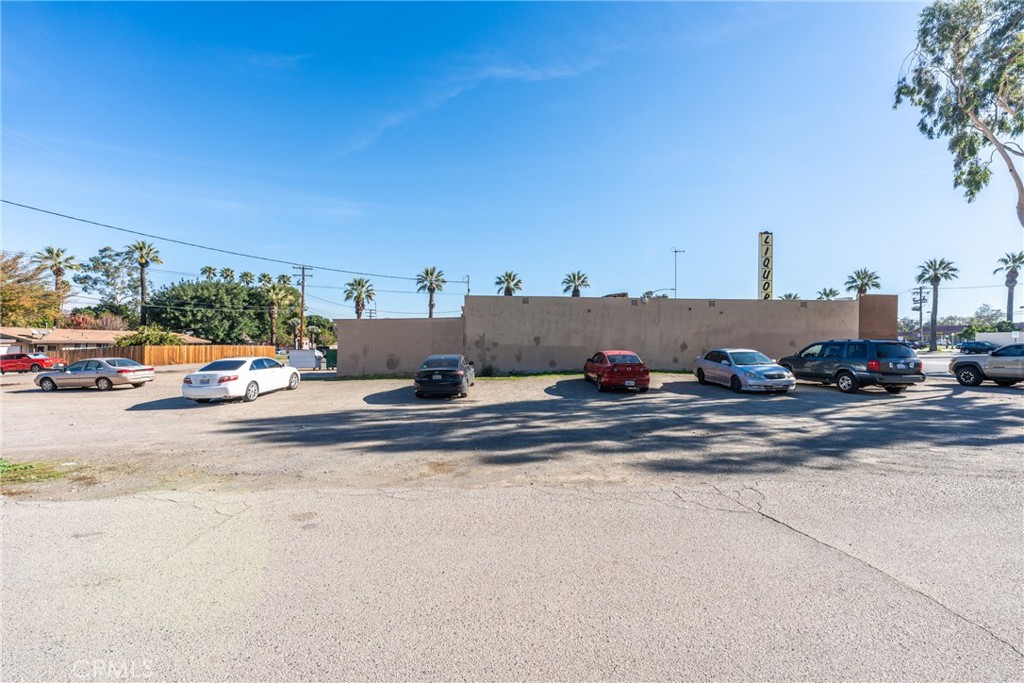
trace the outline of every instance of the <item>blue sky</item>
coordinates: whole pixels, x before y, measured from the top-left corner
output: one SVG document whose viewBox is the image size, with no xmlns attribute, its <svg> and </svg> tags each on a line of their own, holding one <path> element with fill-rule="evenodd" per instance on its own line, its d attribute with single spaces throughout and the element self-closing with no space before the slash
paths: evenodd
<svg viewBox="0 0 1024 683">
<path fill-rule="evenodd" d="M 1012 187 L 1003 168 L 973 205 L 952 187 L 951 159 L 943 141 L 928 141 L 917 131 L 915 111 L 891 109 L 894 86 L 914 40 L 919 3 L 480 3 L 4 3 L 2 7 L 2 198 L 157 236 L 317 267 L 307 288 L 309 313 L 353 318 L 340 293 L 350 275 L 324 268 L 397 276 L 372 278 L 381 317 L 426 315 L 426 299 L 408 278 L 432 264 L 451 280 L 436 308 L 457 315 L 469 276 L 474 294 L 495 294 L 494 277 L 511 268 L 521 275 L 525 295 L 560 295 L 564 274 L 582 269 L 593 283 L 586 295 L 671 289 L 678 259 L 678 295 L 685 298 L 757 298 L 757 232 L 771 229 L 775 240 L 775 294 L 794 292 L 809 300 L 824 286 L 839 289 L 857 267 L 878 272 L 883 292 L 901 295 L 901 315 L 909 315 L 917 265 L 930 258 L 949 258 L 960 268 L 960 278 L 940 291 L 939 315 L 970 314 L 982 303 L 1005 308 L 1003 277 L 991 274 L 1000 255 L 1024 248 Z M 85 260 L 107 244 L 119 248 L 139 237 L 3 205 L 3 250 L 34 252 L 51 243 Z M 152 273 L 157 286 L 196 276 L 204 265 L 275 274 L 292 272 L 291 266 L 207 251 L 152 238 L 165 262 Z"/>
</svg>

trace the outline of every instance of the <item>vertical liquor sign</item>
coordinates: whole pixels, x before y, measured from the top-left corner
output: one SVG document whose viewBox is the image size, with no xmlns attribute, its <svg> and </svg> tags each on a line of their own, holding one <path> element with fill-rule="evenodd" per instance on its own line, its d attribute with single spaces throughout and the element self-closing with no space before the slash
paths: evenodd
<svg viewBox="0 0 1024 683">
<path fill-rule="evenodd" d="M 764 300 L 769 300 L 773 298 L 773 233 L 765 231 L 759 233 L 758 239 L 759 245 L 759 297 Z"/>
</svg>

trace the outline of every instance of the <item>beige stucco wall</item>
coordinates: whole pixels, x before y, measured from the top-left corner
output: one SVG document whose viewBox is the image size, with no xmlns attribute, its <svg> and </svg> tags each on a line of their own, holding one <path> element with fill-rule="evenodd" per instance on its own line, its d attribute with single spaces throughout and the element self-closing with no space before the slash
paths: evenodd
<svg viewBox="0 0 1024 683">
<path fill-rule="evenodd" d="M 467 296 L 465 307 L 467 354 L 480 367 L 489 363 L 503 373 L 510 370 L 525 371 L 580 369 L 585 359 L 601 348 L 626 348 L 638 352 L 651 367 L 658 369 L 691 369 L 695 356 L 718 346 L 754 347 L 776 358 L 796 351 L 816 339 L 858 337 L 859 317 L 857 301 L 796 301 L 655 299 L 647 302 L 626 298 L 514 297 Z"/>
<path fill-rule="evenodd" d="M 753 347 L 777 358 L 794 352 L 814 341 L 832 338 L 895 337 L 897 296 L 875 295 L 859 301 L 798 301 L 654 299 L 645 303 L 630 298 L 467 296 L 462 319 L 374 320 L 335 320 L 339 341 L 338 374 L 344 376 L 375 374 L 412 375 L 423 358 L 432 353 L 462 352 L 475 362 L 478 371 L 490 363 L 499 373 L 579 369 L 586 358 L 601 348 L 624 348 L 636 351 L 655 369 L 691 370 L 695 357 L 714 347 Z"/>
<path fill-rule="evenodd" d="M 388 374 L 411 376 L 426 356 L 436 353 L 462 353 L 464 348 L 464 326 L 462 318 L 439 318 L 435 319 L 409 319 L 335 320 L 335 330 L 338 337 L 338 358 L 337 375 L 342 376 L 356 376 L 372 374 Z"/>
</svg>

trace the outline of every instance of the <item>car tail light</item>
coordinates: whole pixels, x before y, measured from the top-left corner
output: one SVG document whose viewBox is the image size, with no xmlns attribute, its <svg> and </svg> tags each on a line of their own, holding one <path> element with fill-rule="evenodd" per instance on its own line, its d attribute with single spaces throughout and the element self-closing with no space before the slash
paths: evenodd
<svg viewBox="0 0 1024 683">
<path fill-rule="evenodd" d="M 463 377 L 465 373 L 461 370 L 459 370 L 454 373 L 454 376 L 459 377 Z"/>
<path fill-rule="evenodd" d="M 880 371 L 880 364 L 878 360 L 869 360 L 867 364 L 867 369 L 870 371 Z"/>
<path fill-rule="evenodd" d="M 236 375 L 232 375 L 228 376 L 225 376 L 218 379 L 218 384 L 220 384 L 238 380 L 240 378 Z"/>
<path fill-rule="evenodd" d="M 190 385 L 192 384 L 192 380 L 188 377 L 186 376 L 183 380 L 183 384 L 187 384 Z"/>
</svg>

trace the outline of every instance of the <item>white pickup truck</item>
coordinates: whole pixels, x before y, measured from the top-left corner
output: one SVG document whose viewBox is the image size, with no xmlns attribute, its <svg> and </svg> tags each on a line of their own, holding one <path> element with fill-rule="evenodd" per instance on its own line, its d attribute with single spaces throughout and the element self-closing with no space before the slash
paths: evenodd
<svg viewBox="0 0 1024 683">
<path fill-rule="evenodd" d="M 1024 380 L 1024 342 L 1001 347 L 988 354 L 957 355 L 950 361 L 949 370 L 962 386 L 977 386 L 986 380 L 990 380 L 1003 387 L 1011 386 Z"/>
</svg>

